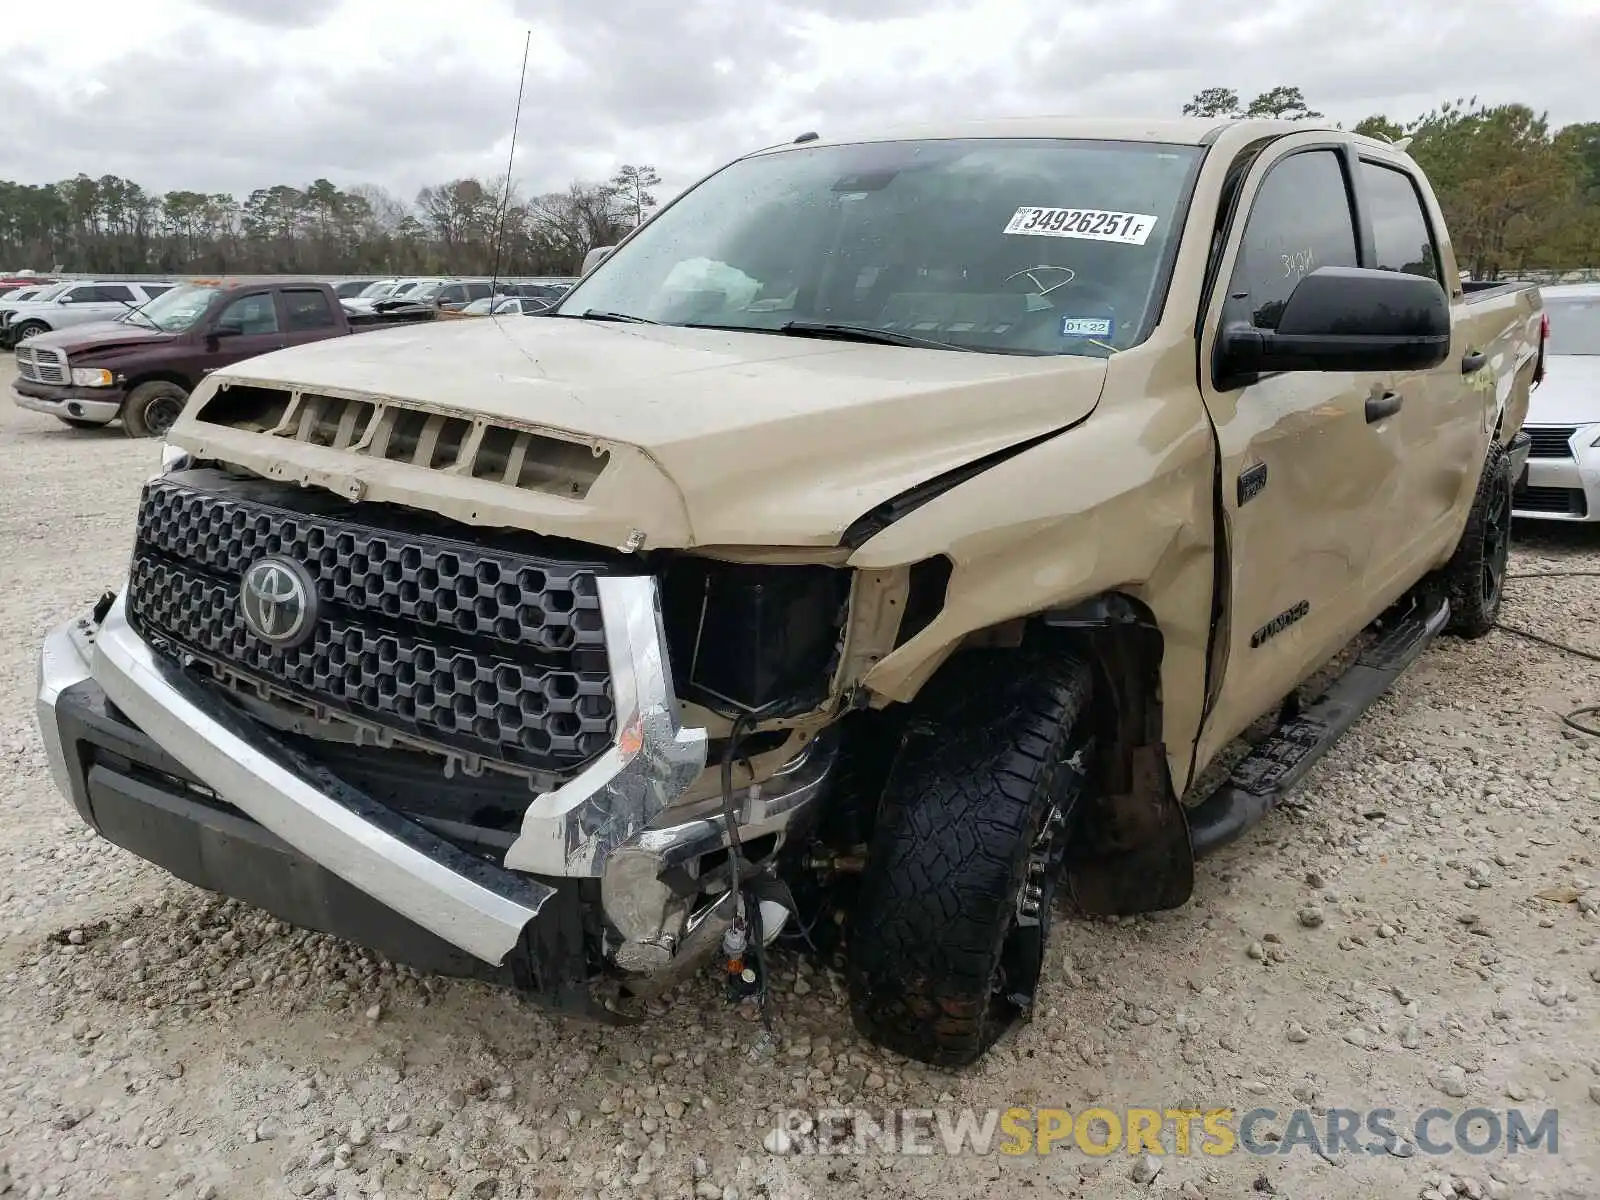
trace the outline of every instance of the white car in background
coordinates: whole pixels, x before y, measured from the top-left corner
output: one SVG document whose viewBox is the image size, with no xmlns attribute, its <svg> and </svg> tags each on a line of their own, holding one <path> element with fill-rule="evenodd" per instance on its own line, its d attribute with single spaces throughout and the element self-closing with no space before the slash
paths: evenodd
<svg viewBox="0 0 1600 1200">
<path fill-rule="evenodd" d="M 340 300 L 348 313 L 373 313 L 378 302 L 415 299 L 424 288 L 444 281 L 431 278 L 411 277 L 382 282 L 365 289 L 360 296 Z"/>
<path fill-rule="evenodd" d="M 1533 392 L 1523 428 L 1532 439 L 1526 478 L 1514 491 L 1513 514 L 1521 518 L 1600 522 L 1600 283 L 1549 286 L 1541 289 L 1550 330 L 1545 349 L 1545 379 Z"/>
<path fill-rule="evenodd" d="M 138 283 L 114 281 L 74 281 L 31 300 L 0 307 L 0 341 L 7 345 L 13 345 L 37 334 L 100 321 L 110 321 L 142 305 L 175 286 L 170 283 Z"/>
</svg>

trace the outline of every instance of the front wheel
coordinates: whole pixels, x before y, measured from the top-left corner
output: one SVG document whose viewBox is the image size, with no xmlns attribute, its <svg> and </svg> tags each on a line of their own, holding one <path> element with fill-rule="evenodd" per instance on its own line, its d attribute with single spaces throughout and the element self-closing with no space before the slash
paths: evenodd
<svg viewBox="0 0 1600 1200">
<path fill-rule="evenodd" d="M 17 326 L 13 334 L 13 344 L 19 343 L 38 334 L 50 332 L 50 327 L 42 321 L 27 321 Z"/>
<path fill-rule="evenodd" d="M 1442 573 L 1452 609 L 1446 631 L 1465 638 L 1481 638 L 1494 627 L 1501 606 L 1511 538 L 1512 482 L 1509 456 L 1497 441 L 1491 445 L 1460 544 Z"/>
<path fill-rule="evenodd" d="M 905 1056 L 938 1066 L 964 1066 L 976 1061 L 1031 1003 L 1041 969 L 1070 818 L 1085 779 L 1090 673 L 1085 662 L 1046 644 L 1012 651 L 973 651 L 951 661 L 919 696 L 889 777 L 850 926 L 847 974 L 854 1023 L 866 1037 Z"/>
<path fill-rule="evenodd" d="M 130 437 L 160 437 L 165 435 L 178 418 L 188 398 L 187 390 L 172 382 L 158 380 L 142 384 L 132 389 L 125 402 L 122 411 L 124 433 Z"/>
</svg>

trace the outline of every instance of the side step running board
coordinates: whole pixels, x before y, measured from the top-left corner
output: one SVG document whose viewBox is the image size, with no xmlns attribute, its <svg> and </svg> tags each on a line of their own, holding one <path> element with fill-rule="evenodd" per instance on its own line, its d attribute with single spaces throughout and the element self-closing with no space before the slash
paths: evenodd
<svg viewBox="0 0 1600 1200">
<path fill-rule="evenodd" d="M 1398 606 L 1378 622 L 1379 636 L 1320 698 L 1281 725 L 1238 764 L 1226 782 L 1187 814 L 1193 855 L 1198 859 L 1233 841 L 1277 807 L 1329 747 L 1410 667 L 1445 626 L 1450 614 L 1448 599 L 1425 596 L 1404 609 Z"/>
</svg>

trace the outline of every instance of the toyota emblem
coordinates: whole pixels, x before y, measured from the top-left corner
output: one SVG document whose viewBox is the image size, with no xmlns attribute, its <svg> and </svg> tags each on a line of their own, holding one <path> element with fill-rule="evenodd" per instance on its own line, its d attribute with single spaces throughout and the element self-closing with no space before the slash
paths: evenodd
<svg viewBox="0 0 1600 1200">
<path fill-rule="evenodd" d="M 277 649 L 287 649 L 303 642 L 315 626 L 317 603 L 315 582 L 302 564 L 286 558 L 270 556 L 258 560 L 248 568 L 242 579 L 240 603 L 244 623 L 253 635 Z"/>
</svg>

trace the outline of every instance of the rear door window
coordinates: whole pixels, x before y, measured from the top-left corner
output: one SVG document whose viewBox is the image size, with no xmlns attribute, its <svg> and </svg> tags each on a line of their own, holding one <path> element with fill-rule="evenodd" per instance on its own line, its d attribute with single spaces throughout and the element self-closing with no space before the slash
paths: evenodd
<svg viewBox="0 0 1600 1200">
<path fill-rule="evenodd" d="M 336 327 L 336 320 L 325 294 L 318 290 L 287 290 L 283 292 L 288 331 L 295 332 L 322 330 Z"/>
<path fill-rule="evenodd" d="M 1311 150 L 1292 154 L 1272 166 L 1257 192 L 1245 226 L 1224 309 L 1225 323 L 1245 322 L 1261 328 L 1275 328 L 1293 288 L 1310 272 L 1323 266 L 1359 266 L 1356 234 L 1342 159 L 1334 150 Z"/>
<path fill-rule="evenodd" d="M 1372 224 L 1376 257 L 1372 265 L 1380 269 L 1419 275 L 1440 281 L 1439 256 L 1415 181 L 1402 170 L 1364 160 L 1359 167 L 1364 197 Z"/>
<path fill-rule="evenodd" d="M 92 294 L 87 299 L 104 303 L 132 302 L 137 299 L 129 286 L 111 284 L 109 285 L 98 285 L 90 289 Z"/>
</svg>

